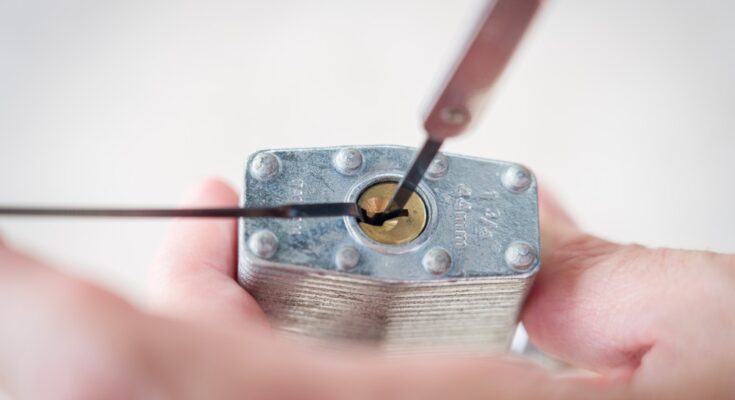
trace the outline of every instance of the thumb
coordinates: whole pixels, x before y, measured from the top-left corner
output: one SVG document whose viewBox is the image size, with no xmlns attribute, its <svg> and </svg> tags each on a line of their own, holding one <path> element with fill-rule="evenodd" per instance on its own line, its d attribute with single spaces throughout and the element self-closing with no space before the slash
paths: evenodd
<svg viewBox="0 0 735 400">
<path fill-rule="evenodd" d="M 646 314 L 640 312 L 657 289 L 658 283 L 642 279 L 650 274 L 646 269 L 654 264 L 655 253 L 640 246 L 616 244 L 582 232 L 548 192 L 541 191 L 539 198 L 541 225 L 541 267 L 523 314 L 523 321 L 532 341 L 547 352 L 576 365 L 600 371 L 622 370 L 631 371 L 637 367 L 642 357 L 651 346 L 653 338 L 648 335 Z"/>
<path fill-rule="evenodd" d="M 265 316 L 253 298 L 236 282 L 237 246 L 237 234 L 236 219 L 195 219 L 175 220 L 151 268 L 150 291 L 151 306 L 158 311 L 187 318 L 222 321 L 244 322 L 252 326 L 267 326 Z M 225 183 L 218 180 L 206 180 L 191 190 L 184 201 L 184 207 L 231 207 L 237 205 L 237 194 Z"/>
</svg>

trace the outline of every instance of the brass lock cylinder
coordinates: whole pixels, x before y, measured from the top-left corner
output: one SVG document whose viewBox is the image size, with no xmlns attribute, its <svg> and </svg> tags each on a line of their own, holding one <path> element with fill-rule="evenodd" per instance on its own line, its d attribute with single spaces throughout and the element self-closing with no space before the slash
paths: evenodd
<svg viewBox="0 0 735 400">
<path fill-rule="evenodd" d="M 387 221 L 382 226 L 376 226 L 363 223 L 358 223 L 361 230 L 370 238 L 382 244 L 397 245 L 407 243 L 415 239 L 423 232 L 427 222 L 427 207 L 421 196 L 414 192 L 404 207 L 408 212 L 407 216 L 395 218 Z M 394 182 L 379 182 L 365 189 L 358 198 L 358 205 L 371 215 L 384 211 L 388 204 L 398 184 Z"/>
</svg>

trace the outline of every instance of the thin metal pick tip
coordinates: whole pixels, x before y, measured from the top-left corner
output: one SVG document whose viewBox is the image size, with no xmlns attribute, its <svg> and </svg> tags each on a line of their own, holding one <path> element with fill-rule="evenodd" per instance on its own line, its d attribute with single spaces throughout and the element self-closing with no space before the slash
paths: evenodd
<svg viewBox="0 0 735 400">
<path fill-rule="evenodd" d="M 377 213 L 372 216 L 368 215 L 367 211 L 361 208 L 362 216 L 358 218 L 359 221 L 365 223 L 369 225 L 377 226 L 381 226 L 389 220 L 401 217 L 405 217 L 409 215 L 409 213 L 407 209 L 392 210 L 392 211 Z"/>
</svg>

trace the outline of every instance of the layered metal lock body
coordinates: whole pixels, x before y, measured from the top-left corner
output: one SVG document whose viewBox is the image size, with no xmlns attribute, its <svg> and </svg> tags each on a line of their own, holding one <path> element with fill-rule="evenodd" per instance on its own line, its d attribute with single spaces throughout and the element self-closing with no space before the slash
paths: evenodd
<svg viewBox="0 0 735 400">
<path fill-rule="evenodd" d="M 275 326 L 283 330 L 319 340 L 370 343 L 393 351 L 463 351 L 491 353 L 507 351 L 516 327 L 520 311 L 539 265 L 539 235 L 536 181 L 527 168 L 511 163 L 441 153 L 432 163 L 417 190 L 416 214 L 425 206 L 424 225 L 407 225 L 412 215 L 397 219 L 378 236 L 352 217 L 288 219 L 240 219 L 238 282 L 253 295 Z M 365 196 L 381 197 L 385 190 L 376 186 L 396 183 L 410 164 L 416 150 L 397 146 L 361 146 L 355 147 L 267 150 L 254 154 L 247 160 L 242 205 L 246 207 L 269 207 L 283 204 L 368 201 Z"/>
</svg>

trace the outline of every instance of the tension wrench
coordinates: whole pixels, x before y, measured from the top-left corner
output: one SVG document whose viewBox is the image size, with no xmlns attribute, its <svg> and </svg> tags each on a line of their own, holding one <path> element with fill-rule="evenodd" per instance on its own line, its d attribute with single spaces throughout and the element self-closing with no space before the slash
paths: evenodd
<svg viewBox="0 0 735 400">
<path fill-rule="evenodd" d="M 413 160 L 409 169 L 402 178 L 385 211 L 402 209 L 420 182 L 445 139 L 462 134 L 471 123 L 477 119 L 484 107 L 487 97 L 518 45 L 539 7 L 541 0 L 496 0 L 489 3 L 479 22 L 471 35 L 467 45 L 435 100 L 424 122 L 424 128 L 428 136 L 424 144 Z"/>
</svg>

